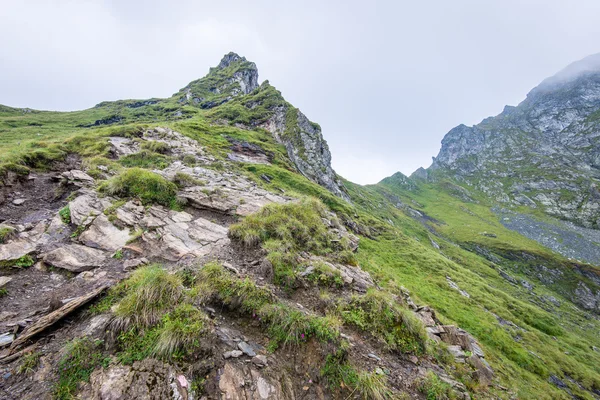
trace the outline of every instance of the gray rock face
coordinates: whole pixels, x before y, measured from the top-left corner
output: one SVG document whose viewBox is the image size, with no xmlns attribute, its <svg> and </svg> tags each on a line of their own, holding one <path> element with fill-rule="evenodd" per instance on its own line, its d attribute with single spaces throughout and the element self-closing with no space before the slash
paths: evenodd
<svg viewBox="0 0 600 400">
<path fill-rule="evenodd" d="M 472 127 L 461 125 L 453 129 L 444 137 L 439 155 L 434 160 L 430 171 L 445 171 L 461 181 L 474 186 L 499 202 L 517 206 L 540 207 L 549 214 L 572 221 L 586 227 L 598 227 L 600 219 L 600 119 L 597 115 L 600 103 L 600 54 L 573 64 L 553 77 L 547 79 L 529 93 L 526 99 L 516 107 L 506 107 L 502 113 L 495 117 L 486 119 L 479 124 Z"/>
<path fill-rule="evenodd" d="M 349 201 L 349 197 L 345 192 L 342 184 L 331 166 L 331 154 L 328 146 L 322 135 L 320 126 L 308 120 L 306 116 L 298 110 L 290 106 L 280 106 L 274 112 L 270 119 L 261 126 L 266 129 L 280 142 L 285 146 L 289 157 L 301 174 L 329 190 L 336 195 Z"/>
<path fill-rule="evenodd" d="M 113 225 L 103 213 L 95 218 L 92 224 L 88 228 L 88 229 L 79 236 L 79 241 L 87 246 L 101 249 L 109 251 L 115 251 L 121 248 L 132 238 L 129 229 L 120 229 Z"/>
</svg>

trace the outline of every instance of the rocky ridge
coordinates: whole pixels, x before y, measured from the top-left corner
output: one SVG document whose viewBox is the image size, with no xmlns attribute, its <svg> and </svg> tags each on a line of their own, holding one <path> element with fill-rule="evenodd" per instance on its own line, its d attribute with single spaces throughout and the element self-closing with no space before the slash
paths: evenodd
<svg viewBox="0 0 600 400">
<path fill-rule="evenodd" d="M 263 254 L 241 253 L 228 236 L 228 226 L 239 216 L 248 215 L 271 203 L 286 203 L 295 200 L 265 190 L 241 176 L 208 168 L 212 160 L 197 143 L 168 128 L 158 127 L 144 131 L 138 140 L 120 137 L 107 138 L 116 159 L 139 153 L 146 143 L 159 141 L 167 146 L 170 154 L 180 157 L 194 155 L 197 165 L 190 168 L 178 160 L 154 172 L 170 179 L 181 172 L 193 178 L 192 185 L 179 189 L 178 196 L 185 209 L 178 212 L 159 205 L 144 206 L 138 199 L 124 201 L 108 196 L 100 196 L 95 189 L 97 179 L 108 178 L 116 172 L 106 168 L 96 179 L 78 168 L 47 176 L 59 192 L 71 191 L 69 199 L 42 204 L 48 211 L 32 222 L 26 207 L 3 223 L 15 233 L 0 246 L 0 263 L 9 267 L 10 275 L 1 280 L 11 295 L 0 299 L 4 312 L 0 314 L 2 387 L 4 398 L 35 399 L 50 398 L 49 382 L 53 379 L 61 354 L 58 350 L 67 340 L 80 337 L 103 340 L 110 351 L 110 314 L 76 314 L 77 310 L 96 295 L 125 278 L 135 269 L 157 261 L 174 272 L 216 259 L 237 278 L 246 277 L 279 291 L 271 282 L 271 267 Z M 290 399 L 306 396 L 313 398 L 332 398 L 328 387 L 319 381 L 317 365 L 321 350 L 308 343 L 308 351 L 285 350 L 286 354 L 271 354 L 265 351 L 264 333 L 244 323 L 234 314 L 206 307 L 214 322 L 214 330 L 206 344 L 207 357 L 201 366 L 186 369 L 177 364 L 150 358 L 130 364 L 121 364 L 113 357 L 108 365 L 92 372 L 89 383 L 80 388 L 80 398 L 101 399 L 150 398 L 193 399 L 198 388 L 191 386 L 192 378 L 200 373 L 208 377 L 204 388 L 207 398 L 238 399 Z M 352 357 L 376 371 L 396 371 L 399 375 L 392 379 L 394 390 L 414 391 L 429 370 L 433 370 L 459 392 L 466 394 L 466 388 L 426 358 L 412 357 L 408 360 L 385 351 L 359 335 L 349 331 L 343 334 L 353 348 Z M 468 362 L 482 385 L 492 385 L 494 375 L 475 339 L 454 327 L 439 325 L 432 308 L 415 305 L 405 290 L 403 299 L 425 323 L 433 341 L 446 341 L 458 363 Z M 340 276 L 342 286 L 355 293 L 363 293 L 376 285 L 370 275 L 356 266 L 328 262 L 324 258 L 306 254 L 307 269 L 298 276 L 305 280 L 306 295 L 288 303 L 307 316 L 316 313 L 311 278 L 317 264 Z M 14 372 L 21 355 L 34 353 L 40 357 L 39 367 L 31 379 L 24 380 Z M 348 240 L 356 252 L 359 239 L 340 225 L 328 222 L 329 229 L 338 240 Z M 25 205 L 36 201 L 27 191 L 36 187 L 21 187 Z M 24 262 L 36 265 L 26 270 Z M 308 381 L 301 376 L 313 376 Z"/>
</svg>

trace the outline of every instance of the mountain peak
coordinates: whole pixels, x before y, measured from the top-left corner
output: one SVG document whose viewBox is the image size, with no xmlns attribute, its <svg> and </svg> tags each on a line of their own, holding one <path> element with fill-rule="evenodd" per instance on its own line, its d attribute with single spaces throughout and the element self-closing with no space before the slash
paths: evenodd
<svg viewBox="0 0 600 400">
<path fill-rule="evenodd" d="M 240 61 L 243 62 L 247 62 L 246 58 L 241 56 L 234 52 L 229 52 L 228 54 L 224 55 L 219 64 L 217 67 L 219 69 L 224 69 L 228 67 L 233 63 Z"/>
</svg>

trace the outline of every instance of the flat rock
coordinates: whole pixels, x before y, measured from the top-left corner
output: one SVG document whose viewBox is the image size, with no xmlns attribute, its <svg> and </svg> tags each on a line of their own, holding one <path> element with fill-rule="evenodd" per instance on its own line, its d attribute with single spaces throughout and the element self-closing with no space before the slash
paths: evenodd
<svg viewBox="0 0 600 400">
<path fill-rule="evenodd" d="M 106 258 L 106 253 L 100 250 L 77 244 L 69 244 L 49 252 L 43 255 L 43 261 L 48 264 L 58 268 L 62 268 L 74 272 L 82 272 L 97 267 L 102 266 Z"/>
<path fill-rule="evenodd" d="M 86 246 L 103 249 L 109 251 L 115 251 L 125 246 L 132 237 L 128 229 L 120 229 L 113 225 L 104 214 L 100 214 L 95 218 L 93 222 L 79 237 L 79 241 L 86 245 Z"/>
<path fill-rule="evenodd" d="M 25 203 L 26 199 L 20 198 L 16 199 L 15 199 L 11 202 L 15 205 L 21 205 Z"/>
</svg>

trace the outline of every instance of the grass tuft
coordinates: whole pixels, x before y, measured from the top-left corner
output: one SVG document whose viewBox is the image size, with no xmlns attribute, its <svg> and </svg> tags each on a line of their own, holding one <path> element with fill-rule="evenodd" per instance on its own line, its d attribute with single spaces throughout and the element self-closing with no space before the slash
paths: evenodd
<svg viewBox="0 0 600 400">
<path fill-rule="evenodd" d="M 181 279 L 176 275 L 171 274 L 157 265 L 153 265 L 140 268 L 134 271 L 131 277 L 126 280 L 123 285 L 127 293 L 118 304 L 115 313 L 116 317 L 115 326 L 125 329 L 130 327 L 145 328 L 155 325 L 160 321 L 165 312 L 180 300 L 183 295 L 183 288 Z"/>
<path fill-rule="evenodd" d="M 161 356 L 171 356 L 179 352 L 189 353 L 200 346 L 199 340 L 209 331 L 210 321 L 206 314 L 190 304 L 183 303 L 179 305 L 172 311 L 165 315 L 156 346 L 154 348 L 154 354 Z"/>
<path fill-rule="evenodd" d="M 155 203 L 172 207 L 176 205 L 176 195 L 177 189 L 176 185 L 157 174 L 140 168 L 131 168 L 123 171 L 118 175 L 103 183 L 100 187 L 101 191 L 110 195 L 114 195 L 124 197 L 137 197 L 145 204 L 150 204 Z"/>
</svg>

